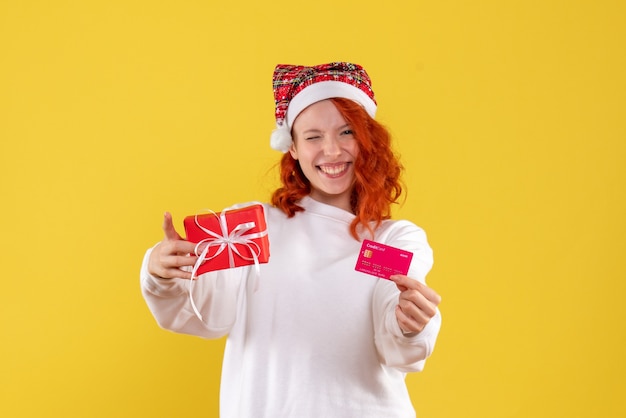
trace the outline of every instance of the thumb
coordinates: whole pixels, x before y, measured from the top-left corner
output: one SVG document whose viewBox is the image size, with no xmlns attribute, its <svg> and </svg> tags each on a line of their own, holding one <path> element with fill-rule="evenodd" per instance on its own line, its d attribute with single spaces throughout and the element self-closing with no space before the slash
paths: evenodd
<svg viewBox="0 0 626 418">
<path fill-rule="evenodd" d="M 181 237 L 175 229 L 173 223 L 172 216 L 169 212 L 165 212 L 164 216 L 163 225 L 162 227 L 165 235 L 165 239 L 170 240 L 178 240 L 182 239 Z"/>
<path fill-rule="evenodd" d="M 398 289 L 402 292 L 403 292 L 409 289 L 409 285 L 410 283 L 406 281 L 409 280 L 413 280 L 406 276 L 398 275 L 390 275 L 389 280 L 395 283 Z"/>
</svg>

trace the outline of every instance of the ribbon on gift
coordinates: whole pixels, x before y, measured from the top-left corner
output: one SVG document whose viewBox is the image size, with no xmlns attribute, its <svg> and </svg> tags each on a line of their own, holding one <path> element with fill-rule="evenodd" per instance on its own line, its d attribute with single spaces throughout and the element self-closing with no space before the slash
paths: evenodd
<svg viewBox="0 0 626 418">
<path fill-rule="evenodd" d="M 221 231 L 221 235 L 201 225 L 198 220 L 198 215 L 196 215 L 194 220 L 197 227 L 210 236 L 198 242 L 194 249 L 194 254 L 199 257 L 192 269 L 192 273 L 189 289 L 189 296 L 192 307 L 197 317 L 202 321 L 202 316 L 195 304 L 192 293 L 193 284 L 197 277 L 197 272 L 199 268 L 203 263 L 216 257 L 226 250 L 228 251 L 230 269 L 236 267 L 234 258 L 235 254 L 240 258 L 254 262 L 255 274 L 255 290 L 258 283 L 258 279 L 260 275 L 260 264 L 258 258 L 261 252 L 260 246 L 253 240 L 267 235 L 267 230 L 253 233 L 246 233 L 256 227 L 256 222 L 247 222 L 236 225 L 229 234 L 228 229 L 228 224 L 226 216 L 226 212 L 234 208 L 224 209 L 219 215 L 211 210 L 207 211 L 212 214 L 218 219 Z M 250 257 L 243 255 L 236 246 L 239 245 L 247 247 L 251 255 Z M 210 249 L 216 247 L 215 253 L 208 257 Z"/>
</svg>

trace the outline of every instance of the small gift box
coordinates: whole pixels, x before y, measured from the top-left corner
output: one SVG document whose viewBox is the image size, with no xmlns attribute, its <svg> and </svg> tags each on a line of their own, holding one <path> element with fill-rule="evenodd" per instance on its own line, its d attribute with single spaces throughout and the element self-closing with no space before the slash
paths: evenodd
<svg viewBox="0 0 626 418">
<path fill-rule="evenodd" d="M 193 277 L 206 272 L 231 268 L 252 264 L 267 263 L 269 259 L 269 243 L 263 206 L 258 203 L 247 207 L 232 209 L 226 209 L 219 213 L 214 212 L 189 216 L 184 219 L 184 226 L 187 240 L 197 244 L 195 253 L 200 258 L 194 267 Z"/>
</svg>

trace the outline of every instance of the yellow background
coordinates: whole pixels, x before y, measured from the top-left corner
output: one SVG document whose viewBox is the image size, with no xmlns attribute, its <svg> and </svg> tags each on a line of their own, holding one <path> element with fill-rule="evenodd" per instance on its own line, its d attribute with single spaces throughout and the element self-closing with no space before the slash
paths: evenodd
<svg viewBox="0 0 626 418">
<path fill-rule="evenodd" d="M 230 1 L 0 1 L 0 231 L 2 236 L 0 302 L 0 417 L 160 417 L 217 416 L 219 377 L 223 340 L 208 341 L 159 330 L 139 293 L 138 272 L 144 250 L 160 239 L 162 212 L 171 210 L 180 229 L 182 217 L 204 208 L 220 209 L 238 201 L 266 200 L 277 182 L 273 166 L 280 156 L 267 146 L 274 123 L 271 73 L 276 62 L 312 64 L 345 59 L 363 64 L 372 77 L 379 104 L 379 120 L 391 128 L 407 171 L 408 200 L 395 214 L 425 227 L 437 258 L 428 282 L 443 295 L 443 327 L 436 350 L 424 372 L 406 378 L 420 418 L 577 417 L 621 417 L 625 416 L 626 177 L 626 7 L 622 1 L 328 1 L 308 2 Z"/>
</svg>

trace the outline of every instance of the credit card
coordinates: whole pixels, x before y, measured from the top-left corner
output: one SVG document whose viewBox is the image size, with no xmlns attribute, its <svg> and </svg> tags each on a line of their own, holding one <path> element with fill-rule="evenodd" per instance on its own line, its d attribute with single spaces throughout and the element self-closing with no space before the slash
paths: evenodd
<svg viewBox="0 0 626 418">
<path fill-rule="evenodd" d="M 364 240 L 356 263 L 355 270 L 361 272 L 369 274 L 380 278 L 389 279 L 390 276 L 396 274 L 407 275 L 413 255 L 411 252 L 366 239 Z"/>
</svg>

